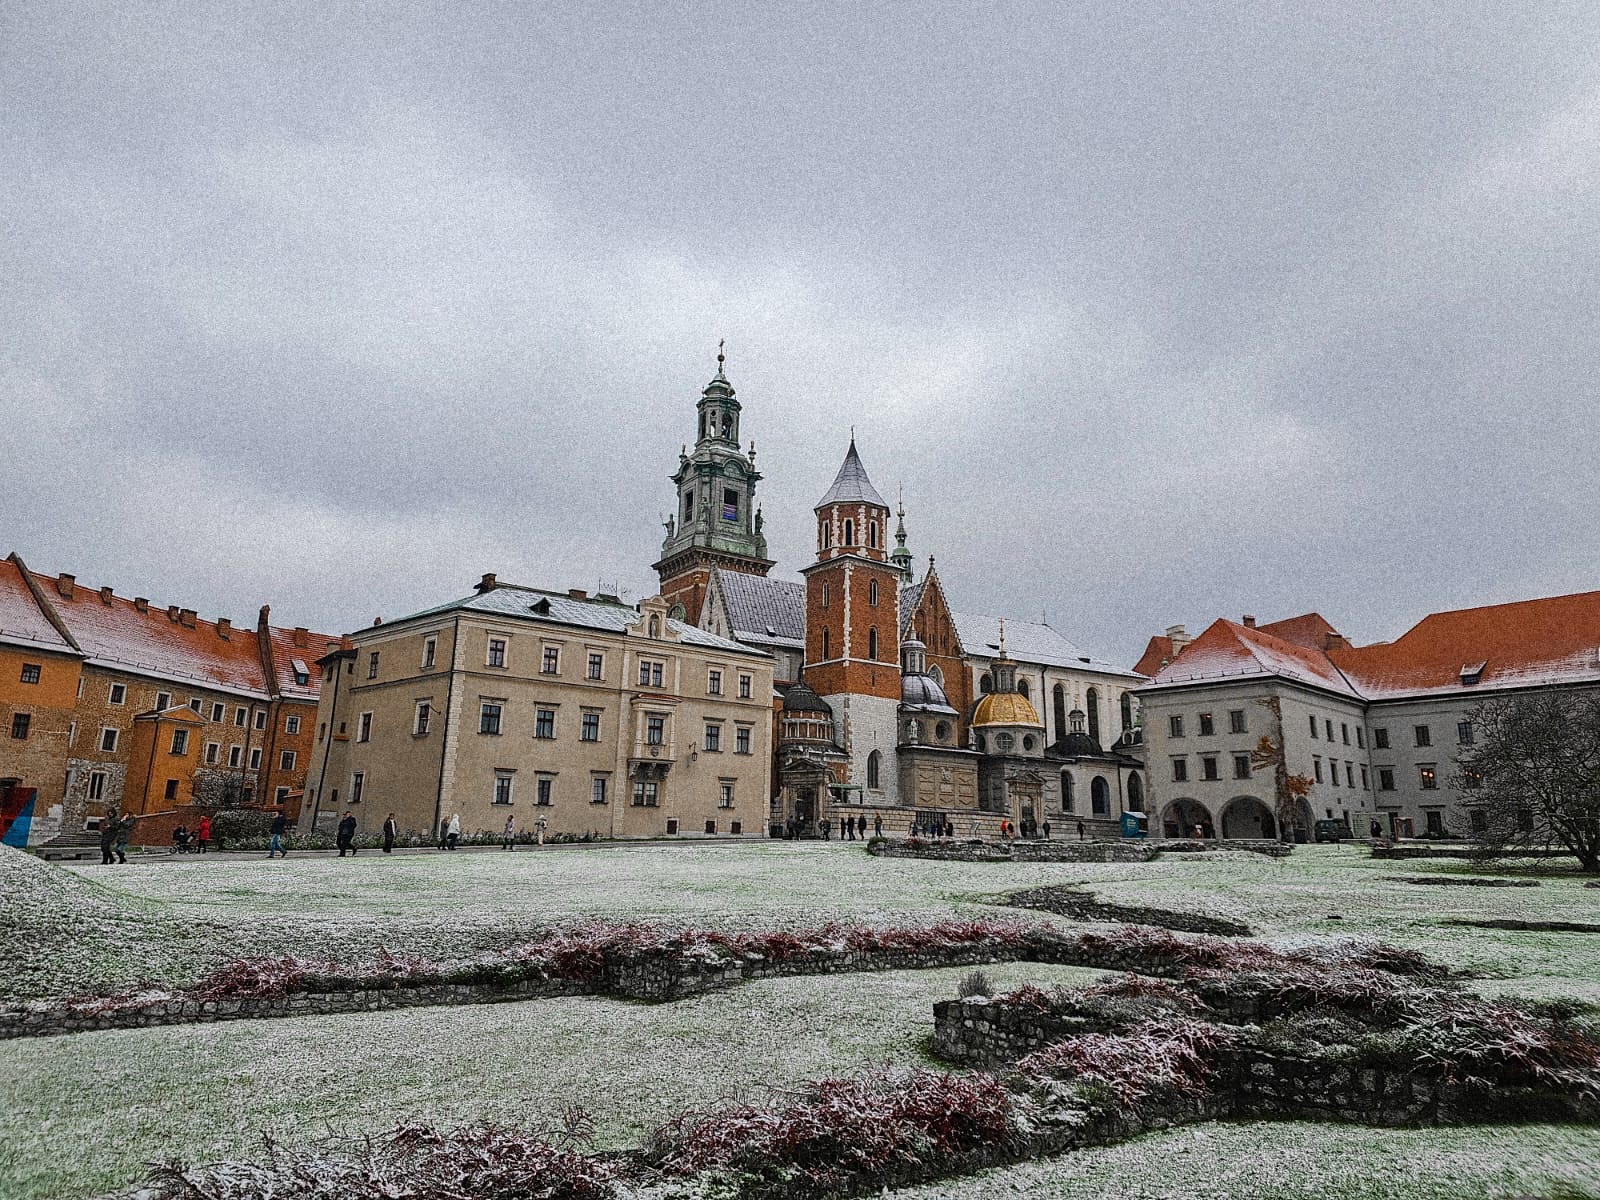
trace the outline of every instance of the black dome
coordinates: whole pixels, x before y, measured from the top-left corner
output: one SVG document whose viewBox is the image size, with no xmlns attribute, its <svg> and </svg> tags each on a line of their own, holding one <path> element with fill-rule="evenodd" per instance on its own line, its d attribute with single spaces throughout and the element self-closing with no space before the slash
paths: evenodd
<svg viewBox="0 0 1600 1200">
<path fill-rule="evenodd" d="M 803 679 L 790 686 L 784 697 L 782 708 L 785 713 L 822 713 L 832 717 L 832 708 L 806 684 Z"/>
</svg>

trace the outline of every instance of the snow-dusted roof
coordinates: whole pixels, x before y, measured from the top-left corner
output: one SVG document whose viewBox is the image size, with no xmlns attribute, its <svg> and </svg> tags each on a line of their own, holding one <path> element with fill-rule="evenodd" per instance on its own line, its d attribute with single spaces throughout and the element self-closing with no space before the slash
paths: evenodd
<svg viewBox="0 0 1600 1200">
<path fill-rule="evenodd" d="M 1217 620 L 1156 675 L 1149 687 L 1155 688 L 1190 683 L 1222 682 L 1252 678 L 1284 678 L 1358 699 L 1359 694 L 1324 652 L 1291 643 L 1264 631 L 1227 620 Z"/>
<path fill-rule="evenodd" d="M 743 641 L 763 642 L 803 648 L 805 637 L 805 586 L 801 583 L 764 577 L 719 568 L 716 573 L 718 585 L 726 602 L 728 616 L 735 634 Z"/>
<path fill-rule="evenodd" d="M 1006 651 L 1009 656 L 1019 662 L 1091 671 L 1135 678 L 1133 673 L 1106 660 L 1090 655 L 1046 623 L 1022 621 L 1005 618 Z M 952 612 L 964 653 L 970 657 L 994 658 L 998 653 L 1000 616 Z"/>
<path fill-rule="evenodd" d="M 853 503 L 865 503 L 888 509 L 887 504 L 873 486 L 858 455 L 853 438 L 845 458 L 833 483 L 815 508 L 820 509 L 836 504 Z"/>
<path fill-rule="evenodd" d="M 38 605 L 18 567 L 8 560 L 0 560 L 0 642 L 24 647 L 46 649 L 68 654 L 76 653 L 51 623 Z"/>
<path fill-rule="evenodd" d="M 638 610 L 619 602 L 595 599 L 576 599 L 566 594 L 502 584 L 486 591 L 412 614 L 398 621 L 409 621 L 460 611 L 486 613 L 542 623 L 585 628 L 621 634 L 640 620 Z M 763 652 L 710 633 L 687 623 L 669 618 L 667 624 L 685 644 L 726 651 L 759 654 Z"/>
</svg>

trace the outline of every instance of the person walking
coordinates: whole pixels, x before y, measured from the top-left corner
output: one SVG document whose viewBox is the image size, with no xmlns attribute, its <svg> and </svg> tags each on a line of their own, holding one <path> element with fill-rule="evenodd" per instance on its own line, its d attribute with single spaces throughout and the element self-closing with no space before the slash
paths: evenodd
<svg viewBox="0 0 1600 1200">
<path fill-rule="evenodd" d="M 383 852 L 387 854 L 391 853 L 398 834 L 398 824 L 394 813 L 390 811 L 382 827 L 383 839 Z"/>
<path fill-rule="evenodd" d="M 883 821 L 881 813 L 875 815 L 873 825 L 875 836 L 880 837 L 883 835 Z"/>
<path fill-rule="evenodd" d="M 357 822 L 351 811 L 347 810 L 344 816 L 338 825 L 336 842 L 339 852 L 339 857 L 344 857 L 347 850 L 353 857 L 355 853 L 354 840 L 356 832 Z"/>
<path fill-rule="evenodd" d="M 197 825 L 196 833 L 198 853 L 207 853 L 211 832 L 211 820 L 209 816 L 203 813 Z"/>
<path fill-rule="evenodd" d="M 858 833 L 861 840 L 866 840 L 867 820 L 863 814 L 857 820 Z"/>
<path fill-rule="evenodd" d="M 1042 827 L 1044 840 L 1049 840 L 1051 835 L 1051 823 L 1047 818 L 1043 823 Z"/>
<path fill-rule="evenodd" d="M 135 827 L 136 819 L 131 813 L 123 817 L 117 824 L 115 851 L 119 864 L 126 864 L 127 860 L 126 854 L 129 842 Z"/>
<path fill-rule="evenodd" d="M 102 856 L 102 865 L 113 865 L 115 857 L 114 851 L 120 822 L 120 813 L 114 809 L 103 818 L 99 830 L 99 839 Z"/>
<path fill-rule="evenodd" d="M 285 814 L 280 810 L 275 813 L 270 827 L 269 858 L 287 856 L 286 840 L 287 832 L 287 824 Z"/>
<path fill-rule="evenodd" d="M 461 831 L 461 823 L 459 813 L 455 813 L 450 819 L 447 829 L 447 848 L 452 851 L 458 847 Z"/>
<path fill-rule="evenodd" d="M 508 815 L 503 832 L 503 849 L 510 851 L 514 848 L 515 840 L 515 824 L 514 817 Z"/>
</svg>

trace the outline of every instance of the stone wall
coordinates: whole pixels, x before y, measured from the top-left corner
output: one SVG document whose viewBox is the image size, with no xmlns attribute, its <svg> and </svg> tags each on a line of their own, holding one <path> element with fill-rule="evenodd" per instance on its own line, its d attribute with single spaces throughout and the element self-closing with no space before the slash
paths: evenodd
<svg viewBox="0 0 1600 1200">
<path fill-rule="evenodd" d="M 1288 857 L 1293 851 L 1293 845 L 1282 841 L 1267 839 L 1225 839 L 1164 839 L 1158 843 L 1160 851 L 1167 853 L 1200 852 L 1229 850 L 1250 852 L 1275 857 Z"/>
<path fill-rule="evenodd" d="M 1020 840 L 992 842 L 920 840 L 922 845 L 908 846 L 905 841 L 882 839 L 869 844 L 868 851 L 875 856 L 973 862 L 1143 862 L 1152 860 L 1160 846 L 1155 843 L 1140 841 L 1066 841 Z"/>
</svg>

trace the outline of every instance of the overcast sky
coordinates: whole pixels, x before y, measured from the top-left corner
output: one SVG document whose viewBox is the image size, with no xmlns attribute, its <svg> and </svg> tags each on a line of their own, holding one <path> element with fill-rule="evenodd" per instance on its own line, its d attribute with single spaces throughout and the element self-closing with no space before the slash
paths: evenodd
<svg viewBox="0 0 1600 1200">
<path fill-rule="evenodd" d="M 36 4 L 13 0 L 0 16 L 0 544 L 39 569 L 241 620 L 269 601 L 276 621 L 342 632 L 464 594 L 481 573 L 556 588 L 612 583 L 648 595 L 674 468 L 721 337 L 764 478 L 758 492 L 777 572 L 792 577 L 813 549 L 812 506 L 831 481 L 855 424 L 862 461 L 885 496 L 903 485 L 913 552 L 934 555 L 956 608 L 1048 619 L 1087 648 L 1130 664 L 1152 631 L 1250 612 L 1265 621 L 1316 608 L 1356 642 L 1393 637 L 1428 611 L 1600 587 L 1595 422 L 1600 336 L 1600 5 L 1504 5 L 371 5 Z"/>
</svg>

